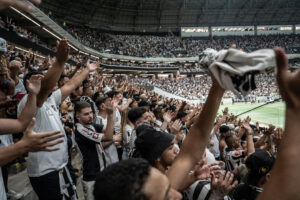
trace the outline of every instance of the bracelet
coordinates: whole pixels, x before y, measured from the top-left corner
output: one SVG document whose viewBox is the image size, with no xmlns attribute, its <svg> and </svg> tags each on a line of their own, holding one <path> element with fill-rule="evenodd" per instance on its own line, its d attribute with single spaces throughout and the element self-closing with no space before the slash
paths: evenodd
<svg viewBox="0 0 300 200">
<path fill-rule="evenodd" d="M 247 131 L 246 134 L 249 135 L 253 135 L 253 132 L 252 131 L 250 132 Z"/>
</svg>

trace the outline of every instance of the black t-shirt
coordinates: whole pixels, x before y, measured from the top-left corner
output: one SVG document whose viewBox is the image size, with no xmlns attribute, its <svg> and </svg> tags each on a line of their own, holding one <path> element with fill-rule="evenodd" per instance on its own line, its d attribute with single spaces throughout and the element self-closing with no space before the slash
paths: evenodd
<svg viewBox="0 0 300 200">
<path fill-rule="evenodd" d="M 248 184 L 240 184 L 237 188 L 230 192 L 229 196 L 233 199 L 236 200 L 255 200 L 263 189 L 255 187 L 247 185 Z"/>
</svg>

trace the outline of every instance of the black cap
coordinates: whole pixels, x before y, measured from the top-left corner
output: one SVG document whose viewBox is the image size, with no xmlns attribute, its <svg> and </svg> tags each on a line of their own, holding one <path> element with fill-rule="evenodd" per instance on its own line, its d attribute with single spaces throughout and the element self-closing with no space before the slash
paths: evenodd
<svg viewBox="0 0 300 200">
<path fill-rule="evenodd" d="M 225 125 L 221 125 L 219 129 L 220 133 L 224 133 L 230 130 L 229 126 Z"/>
<path fill-rule="evenodd" d="M 142 131 L 141 131 L 135 142 L 136 149 L 144 159 L 146 159 L 149 163 L 153 164 L 156 159 L 171 145 L 175 137 L 174 135 L 170 134 L 160 131 L 157 130 L 152 127 L 147 127 L 143 126 L 146 128 Z"/>
<path fill-rule="evenodd" d="M 145 106 L 149 106 L 150 105 L 149 102 L 145 101 L 140 101 L 142 102 L 139 102 L 138 106 L 141 107 Z"/>
<path fill-rule="evenodd" d="M 252 182 L 257 182 L 258 180 L 269 172 L 270 172 L 274 164 L 275 160 L 274 156 L 268 151 L 257 149 L 255 152 L 248 157 L 245 163 L 248 170 L 247 179 L 247 183 L 252 184 L 254 183 Z"/>
</svg>

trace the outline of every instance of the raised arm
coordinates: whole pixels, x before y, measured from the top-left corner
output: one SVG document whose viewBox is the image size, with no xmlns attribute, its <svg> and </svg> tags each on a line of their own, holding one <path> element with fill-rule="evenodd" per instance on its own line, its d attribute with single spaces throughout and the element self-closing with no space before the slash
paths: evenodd
<svg viewBox="0 0 300 200">
<path fill-rule="evenodd" d="M 44 77 L 41 75 L 32 75 L 30 79 L 28 80 L 27 84 L 28 92 L 29 92 L 26 104 L 20 115 L 18 119 L 0 119 L 0 134 L 14 133 L 18 133 L 24 131 L 31 120 L 34 116 L 36 111 L 37 98 L 37 94 L 39 93 L 41 85 L 41 79 Z"/>
<path fill-rule="evenodd" d="M 299 132 L 300 128 L 300 86 L 300 69 L 293 73 L 288 72 L 288 60 L 283 50 L 277 48 L 275 50 L 277 61 L 277 66 L 278 70 L 277 75 L 277 80 L 280 92 L 281 95 L 286 104 L 286 108 L 285 133 L 280 145 L 275 164 L 271 172 L 271 177 L 264 188 L 264 190 L 258 198 L 260 200 L 266 200 L 270 199 L 274 200 L 285 199 L 300 199 L 299 187 L 300 179 L 300 175 L 299 171 L 300 167 L 300 159 L 297 159 L 300 151 L 300 136 Z"/>
<path fill-rule="evenodd" d="M 103 137 L 103 140 L 106 141 L 113 140 L 114 126 L 116 116 L 117 102 L 113 100 L 110 100 L 112 101 L 108 101 L 105 105 L 105 107 L 107 114 L 107 123 L 105 133 Z"/>
<path fill-rule="evenodd" d="M 24 133 L 24 135 L 20 141 L 14 144 L 7 147 L 3 148 L 0 149 L 0 166 L 2 166 L 10 162 L 27 152 L 48 151 L 54 151 L 59 150 L 56 148 L 52 149 L 48 148 L 54 146 L 57 144 L 63 142 L 63 140 L 56 140 L 61 137 L 65 136 L 58 131 L 41 133 L 37 134 L 33 131 L 33 129 L 35 121 L 36 120 L 32 119 L 31 122 L 28 127 Z"/>
<path fill-rule="evenodd" d="M 76 75 L 61 88 L 62 97 L 62 101 L 72 93 L 84 80 L 88 77 L 89 73 L 94 71 L 99 67 L 100 63 L 101 62 L 97 62 L 89 63 L 89 61 L 88 59 L 86 66 L 87 66 L 80 74 Z"/>
<path fill-rule="evenodd" d="M 57 58 L 53 65 L 47 72 L 42 80 L 41 89 L 38 95 L 37 100 L 37 106 L 41 108 L 43 104 L 47 99 L 49 95 L 52 91 L 59 79 L 64 69 L 65 64 L 68 59 L 69 53 L 69 48 L 67 40 L 64 39 L 59 42 L 57 42 Z"/>
<path fill-rule="evenodd" d="M 127 109 L 128 109 L 128 108 L 130 104 L 131 102 L 132 104 L 132 100 L 133 99 L 129 98 L 126 103 L 127 104 L 121 105 L 123 106 L 118 106 L 119 111 L 122 112 Z"/>
<path fill-rule="evenodd" d="M 253 131 L 249 123 L 250 123 L 251 120 L 250 117 L 247 117 L 245 121 L 243 122 L 243 126 L 246 130 L 246 134 L 247 134 L 246 138 L 247 144 L 247 150 L 246 155 L 248 156 L 253 153 L 255 152 L 255 148 L 253 140 Z"/>
<path fill-rule="evenodd" d="M 179 189 L 181 184 L 184 179 L 202 157 L 206 146 L 210 137 L 211 130 L 213 129 L 214 122 L 224 91 L 213 77 L 213 83 L 211 88 L 207 99 L 204 105 L 201 113 L 198 118 L 196 122 L 190 130 L 190 132 L 187 136 L 182 145 L 181 151 L 176 159 L 167 173 L 167 175 L 173 188 L 175 189 Z"/>
</svg>

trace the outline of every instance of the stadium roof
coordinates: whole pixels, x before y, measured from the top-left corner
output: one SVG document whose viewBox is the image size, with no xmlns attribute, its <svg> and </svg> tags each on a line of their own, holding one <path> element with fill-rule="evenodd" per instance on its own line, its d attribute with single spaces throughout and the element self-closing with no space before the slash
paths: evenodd
<svg viewBox="0 0 300 200">
<path fill-rule="evenodd" d="M 179 31 L 179 27 L 210 26 L 237 25 L 271 25 L 300 24 L 300 0 L 63 0 L 43 0 L 41 7 L 45 12 L 52 11 L 53 16 L 68 23 L 115 31 L 138 32 L 158 32 Z"/>
</svg>

